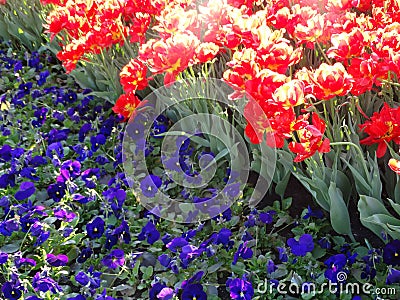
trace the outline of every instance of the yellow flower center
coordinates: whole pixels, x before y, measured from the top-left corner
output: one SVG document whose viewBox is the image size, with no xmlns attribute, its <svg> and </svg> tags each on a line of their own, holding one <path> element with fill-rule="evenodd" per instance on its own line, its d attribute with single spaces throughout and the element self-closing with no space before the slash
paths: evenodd
<svg viewBox="0 0 400 300">
<path fill-rule="evenodd" d="M 181 59 L 179 58 L 168 70 L 168 72 L 172 72 L 171 73 L 177 70 L 180 66 Z"/>
<path fill-rule="evenodd" d="M 124 110 L 130 113 L 130 114 L 133 113 L 136 107 L 134 104 L 127 104 L 124 109 L 126 109 Z"/>
</svg>

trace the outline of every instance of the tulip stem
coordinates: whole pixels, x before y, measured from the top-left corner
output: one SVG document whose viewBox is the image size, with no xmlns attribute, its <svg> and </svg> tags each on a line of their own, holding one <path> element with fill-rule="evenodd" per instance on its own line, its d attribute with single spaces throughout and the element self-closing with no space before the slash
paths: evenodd
<svg viewBox="0 0 400 300">
<path fill-rule="evenodd" d="M 332 63 L 328 57 L 326 55 L 322 48 L 322 47 L 318 41 L 316 41 L 316 43 L 318 47 L 321 52 L 322 55 L 327 62 L 331 65 L 332 65 Z"/>
<path fill-rule="evenodd" d="M 383 79 L 380 79 L 381 82 L 391 85 L 395 86 L 400 87 L 400 83 L 398 83 L 391 81 Z"/>
<path fill-rule="evenodd" d="M 362 164 L 364 169 L 365 175 L 369 177 L 369 173 L 365 162 L 364 155 L 362 151 L 359 146 L 351 142 L 334 142 L 329 144 L 332 146 L 340 146 L 342 145 L 353 146 L 357 151 L 362 158 Z"/>
</svg>

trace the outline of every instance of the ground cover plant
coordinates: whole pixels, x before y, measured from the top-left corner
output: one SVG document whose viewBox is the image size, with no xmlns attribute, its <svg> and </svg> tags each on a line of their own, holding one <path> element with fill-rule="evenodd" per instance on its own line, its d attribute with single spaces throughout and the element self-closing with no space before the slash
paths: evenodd
<svg viewBox="0 0 400 300">
<path fill-rule="evenodd" d="M 9 0 L 0 3 L 2 34 L 0 49 L 0 167 L 0 279 L 2 299 L 308 299 L 398 299 L 400 276 L 400 155 L 399 57 L 400 3 L 396 1 L 355 1 L 335 0 L 313 1 L 202 1 L 120 0 L 20 2 Z"/>
</svg>

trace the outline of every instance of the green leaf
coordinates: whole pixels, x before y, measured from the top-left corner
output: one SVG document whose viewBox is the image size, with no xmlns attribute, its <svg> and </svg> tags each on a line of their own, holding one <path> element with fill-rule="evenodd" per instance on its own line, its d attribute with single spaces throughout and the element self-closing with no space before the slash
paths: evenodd
<svg viewBox="0 0 400 300">
<path fill-rule="evenodd" d="M 365 195 L 372 196 L 371 193 L 371 191 L 372 187 L 367 183 L 366 179 L 362 176 L 360 172 L 356 171 L 358 170 L 352 166 L 348 161 L 344 160 L 343 160 L 347 166 L 348 166 L 351 171 L 354 178 L 357 192 L 361 195 Z"/>
<path fill-rule="evenodd" d="M 383 214 L 390 214 L 383 204 L 382 201 L 372 197 L 364 195 L 360 195 L 360 200 L 358 204 L 359 211 L 365 214 L 366 215 L 372 215 L 376 213 Z"/>
<path fill-rule="evenodd" d="M 69 261 L 73 261 L 75 259 L 79 256 L 80 251 L 78 247 L 72 246 L 69 251 L 68 250 L 67 256 L 69 260 Z"/>
<path fill-rule="evenodd" d="M 19 249 L 22 241 L 20 240 L 19 240 L 12 243 L 4 245 L 1 249 L 0 247 L 0 251 L 3 252 L 10 254 L 17 252 Z"/>
<path fill-rule="evenodd" d="M 330 203 L 329 198 L 326 192 L 328 188 L 323 180 L 316 178 L 312 179 L 300 174 L 293 172 L 293 174 L 303 185 L 312 195 L 313 197 L 316 201 L 324 210 L 329 211 L 330 211 Z"/>
<path fill-rule="evenodd" d="M 346 175 L 341 171 L 339 170 L 335 170 L 336 173 L 334 177 L 336 178 L 331 178 L 331 181 L 334 181 L 336 184 L 337 188 L 341 189 L 340 190 L 343 194 L 343 198 L 346 202 L 350 199 L 352 191 L 352 186 L 350 181 Z"/>
<path fill-rule="evenodd" d="M 241 262 L 237 262 L 237 264 L 233 265 L 231 265 L 232 272 L 234 272 L 236 274 L 241 276 L 244 272 L 246 268 L 244 264 Z"/>
<path fill-rule="evenodd" d="M 143 279 L 145 280 L 151 278 L 151 277 L 153 273 L 153 268 L 152 266 L 144 267 L 146 266 L 141 266 L 140 269 L 143 274 Z"/>
<path fill-rule="evenodd" d="M 367 217 L 363 219 L 363 222 L 367 224 L 374 224 L 380 227 L 386 231 L 393 239 L 399 239 L 400 237 L 400 220 L 390 215 L 382 214 L 374 214 L 374 215 Z"/>
<path fill-rule="evenodd" d="M 218 296 L 218 290 L 216 286 L 211 285 L 207 285 L 207 293 L 206 291 L 207 295 L 207 299 L 211 300 L 215 299 L 216 300 L 221 299 Z"/>
<path fill-rule="evenodd" d="M 108 225 L 114 225 L 112 226 L 116 225 L 116 224 L 118 220 L 115 216 L 116 215 L 111 215 L 111 216 L 107 218 L 106 223 Z"/>
<path fill-rule="evenodd" d="M 119 96 L 114 93 L 116 92 L 100 91 L 94 91 L 90 93 L 87 95 L 92 95 L 102 99 L 104 99 L 104 98 L 114 103 L 117 98 Z"/>
<path fill-rule="evenodd" d="M 341 236 L 333 236 L 332 239 L 336 245 L 340 246 L 341 248 L 344 245 L 345 241 L 345 239 Z"/>
<path fill-rule="evenodd" d="M 290 216 L 287 215 L 283 216 L 279 218 L 277 218 L 279 219 L 275 222 L 274 227 L 279 227 L 288 222 L 289 221 L 289 217 Z"/>
<path fill-rule="evenodd" d="M 134 288 L 130 286 L 125 284 L 122 284 L 112 288 L 113 291 L 116 292 L 122 292 L 126 295 L 133 295 L 135 290 Z"/>
<path fill-rule="evenodd" d="M 283 178 L 276 184 L 275 189 L 276 194 L 280 195 L 282 199 L 282 196 L 283 198 L 285 192 L 290 178 L 291 172 L 289 172 L 291 171 L 287 172 Z"/>
<path fill-rule="evenodd" d="M 194 205 L 190 203 L 181 203 L 180 202 L 179 207 L 182 211 L 182 212 L 187 213 L 193 210 L 194 209 Z"/>
<path fill-rule="evenodd" d="M 340 234 L 344 234 L 352 236 L 350 223 L 350 219 L 347 207 L 343 199 L 343 196 L 340 190 L 336 186 L 335 182 L 331 182 L 328 192 L 330 199 L 330 218 L 332 226 L 335 231 Z"/>
<path fill-rule="evenodd" d="M 209 273 L 213 273 L 217 271 L 223 264 L 224 263 L 220 262 L 219 263 L 212 265 L 209 267 L 208 266 L 207 272 Z"/>
<path fill-rule="evenodd" d="M 301 299 L 306 300 L 310 300 L 314 298 L 315 296 L 315 292 L 310 292 L 302 294 L 301 295 Z"/>
<path fill-rule="evenodd" d="M 288 273 L 287 266 L 283 264 L 279 264 L 278 266 L 277 264 L 277 270 L 276 270 L 270 274 L 271 278 L 278 279 L 276 278 L 281 278 L 287 275 Z"/>
<path fill-rule="evenodd" d="M 312 254 L 315 259 L 318 259 L 322 257 L 326 254 L 326 249 L 322 248 L 318 245 L 313 249 Z"/>
<path fill-rule="evenodd" d="M 209 147 L 210 146 L 210 142 L 205 139 L 202 138 L 197 136 L 190 136 L 184 132 L 182 131 L 169 131 L 159 134 L 155 135 L 158 137 L 169 136 L 186 136 L 192 140 L 192 141 L 201 145 L 205 147 Z"/>
<path fill-rule="evenodd" d="M 98 88 L 92 77 L 82 68 L 80 69 L 82 70 L 77 69 L 73 70 L 70 74 L 81 86 L 85 88 L 89 88 L 93 90 L 98 90 Z"/>
<path fill-rule="evenodd" d="M 43 222 L 48 224 L 50 225 L 57 221 L 57 218 L 55 217 L 48 217 L 44 219 Z"/>
<path fill-rule="evenodd" d="M 292 203 L 292 197 L 287 197 L 289 198 L 282 199 L 282 210 L 286 210 L 289 209 Z"/>
<path fill-rule="evenodd" d="M 85 237 L 85 234 L 81 233 L 77 234 L 70 239 L 65 241 L 66 242 L 61 243 L 61 245 L 65 245 L 78 244 L 81 240 L 81 239 Z"/>
<path fill-rule="evenodd" d="M 394 192 L 395 202 L 399 204 L 400 204 L 400 176 L 397 175 L 397 181 Z"/>
<path fill-rule="evenodd" d="M 3 40 L 7 40 L 6 41 L 10 39 L 11 37 L 8 32 L 8 29 L 6 24 L 2 18 L 0 18 L 0 38 L 1 36 Z"/>
<path fill-rule="evenodd" d="M 400 216 L 400 204 L 395 203 L 393 200 L 389 199 L 388 200 L 390 203 L 392 207 L 399 216 Z"/>
<path fill-rule="evenodd" d="M 214 159 L 216 160 L 214 161 L 217 161 L 224 157 L 225 156 L 230 153 L 229 149 L 226 148 L 224 149 L 216 155 Z"/>
<path fill-rule="evenodd" d="M 372 160 L 368 155 L 368 165 L 372 170 L 369 180 L 371 187 L 371 196 L 379 199 L 381 197 L 382 189 L 382 183 L 380 177 L 380 172 L 376 156 Z"/>
<path fill-rule="evenodd" d="M 48 195 L 47 190 L 43 189 L 44 190 L 37 191 L 36 194 L 36 201 L 41 202 L 41 201 L 45 201 L 48 197 Z"/>
<path fill-rule="evenodd" d="M 389 216 L 390 214 L 381 201 L 375 198 L 365 195 L 361 195 L 358 204 L 358 209 L 360 213 L 360 220 L 363 225 L 375 233 L 379 237 L 383 240 L 381 234 L 384 229 L 383 224 L 377 224 L 375 219 L 374 221 L 368 218 L 376 214 L 386 215 Z"/>
<path fill-rule="evenodd" d="M 356 254 L 357 252 L 359 257 L 363 257 L 367 255 L 368 255 L 368 250 L 369 252 L 368 248 L 367 248 L 363 246 L 359 246 L 361 247 L 357 247 L 355 250 Z"/>
</svg>

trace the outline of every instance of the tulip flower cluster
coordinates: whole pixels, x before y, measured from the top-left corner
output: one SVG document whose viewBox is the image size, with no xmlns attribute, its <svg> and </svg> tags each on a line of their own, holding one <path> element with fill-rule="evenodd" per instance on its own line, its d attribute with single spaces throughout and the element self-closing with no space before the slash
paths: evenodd
<svg viewBox="0 0 400 300">
<path fill-rule="evenodd" d="M 395 81 L 400 73 L 400 9 L 398 1 L 376 0 L 365 1 L 355 0 L 326 0 L 320 1 L 298 0 L 286 1 L 268 0 L 264 1 L 238 0 L 208 1 L 180 0 L 169 1 L 155 0 L 108 0 L 78 1 L 44 0 L 41 2 L 56 4 L 55 9 L 47 16 L 48 31 L 53 37 L 61 32 L 66 33 L 62 51 L 58 55 L 68 72 L 74 69 L 79 60 L 89 53 L 96 54 L 116 44 L 134 43 L 139 47 L 138 54 L 121 70 L 120 80 L 125 93 L 116 102 L 114 111 L 127 119 L 140 102 L 134 93 L 147 87 L 155 75 L 164 74 L 164 84 L 172 83 L 185 70 L 195 65 L 200 65 L 229 56 L 221 78 L 235 90 L 230 96 L 233 102 L 247 95 L 246 118 L 257 119 L 258 128 L 248 125 L 245 131 L 251 142 L 260 143 L 265 133 L 273 133 L 275 147 L 282 148 L 287 140 L 291 152 L 297 154 L 295 161 L 302 161 L 317 152 L 330 152 L 330 142 L 324 135 L 326 121 L 315 113 L 315 103 L 343 96 L 359 96 L 367 92 L 380 90 L 383 80 Z M 388 141 L 387 132 L 372 132 L 367 130 L 370 125 L 375 126 L 375 116 L 359 127 L 371 136 L 363 140 L 367 144 L 379 143 L 379 157 L 384 154 L 385 146 L 378 141 Z M 265 115 L 257 116 L 252 113 L 253 100 L 262 107 Z M 400 124 L 392 120 L 384 126 L 397 128 Z M 269 122 L 262 120 L 267 115 Z"/>
</svg>

